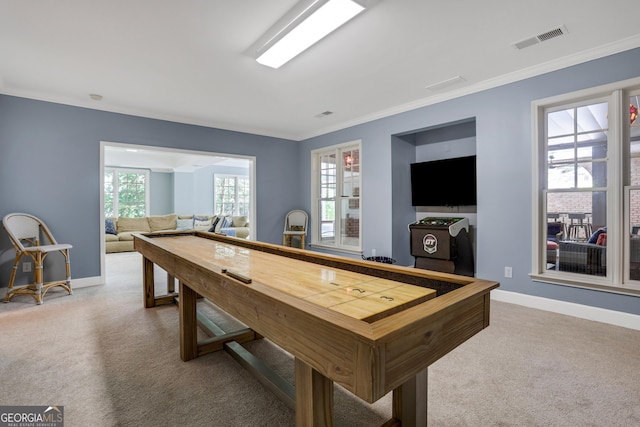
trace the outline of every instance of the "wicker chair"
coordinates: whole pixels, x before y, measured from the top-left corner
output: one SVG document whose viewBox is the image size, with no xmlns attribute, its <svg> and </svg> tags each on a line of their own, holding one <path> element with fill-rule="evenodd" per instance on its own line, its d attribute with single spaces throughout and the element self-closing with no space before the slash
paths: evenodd
<svg viewBox="0 0 640 427">
<path fill-rule="evenodd" d="M 302 210 L 293 210 L 288 213 L 285 219 L 285 222 L 283 234 L 283 246 L 292 246 L 292 241 L 293 237 L 300 237 L 300 246 L 303 250 L 305 247 L 305 238 L 307 234 L 308 216 L 306 212 Z"/>
<path fill-rule="evenodd" d="M 582 242 L 562 241 L 559 244 L 559 270 L 595 276 L 606 276 L 606 246 Z"/>
<path fill-rule="evenodd" d="M 4 302 L 9 302 L 14 295 L 21 294 L 31 295 L 39 305 L 43 303 L 44 296 L 51 287 L 60 286 L 71 294 L 69 249 L 73 246 L 69 244 L 58 244 L 48 228 L 41 220 L 32 215 L 21 213 L 10 213 L 3 218 L 3 224 L 16 251 L 16 255 Z M 43 283 L 44 272 L 43 271 L 45 257 L 52 252 L 58 252 L 63 255 L 66 265 L 66 279 Z M 34 283 L 21 286 L 14 288 L 14 283 L 21 258 L 27 254 L 34 262 Z"/>
</svg>

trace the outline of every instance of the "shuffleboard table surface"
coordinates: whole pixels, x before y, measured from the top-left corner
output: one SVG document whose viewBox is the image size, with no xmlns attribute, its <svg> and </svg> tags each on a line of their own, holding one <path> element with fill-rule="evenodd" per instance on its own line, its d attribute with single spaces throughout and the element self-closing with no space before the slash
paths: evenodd
<svg viewBox="0 0 640 427">
<path fill-rule="evenodd" d="M 349 271 L 338 269 L 237 246 L 227 243 L 190 236 L 179 235 L 156 240 L 159 246 L 175 253 L 182 253 L 193 261 L 220 271 L 224 270 L 238 274 L 252 280 L 244 286 L 250 286 L 256 282 L 295 297 L 355 318 L 370 321 L 420 303 L 435 297 L 435 291 L 431 289 Z"/>
</svg>

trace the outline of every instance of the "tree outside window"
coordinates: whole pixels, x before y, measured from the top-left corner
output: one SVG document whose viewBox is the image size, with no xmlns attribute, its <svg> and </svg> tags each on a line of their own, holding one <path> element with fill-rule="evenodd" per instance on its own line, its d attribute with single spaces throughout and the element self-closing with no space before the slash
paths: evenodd
<svg viewBox="0 0 640 427">
<path fill-rule="evenodd" d="M 104 209 L 105 217 L 126 217 L 131 218 L 148 216 L 148 193 L 149 175 L 148 171 L 138 171 L 114 168 L 107 168 L 104 174 Z"/>
<path fill-rule="evenodd" d="M 219 215 L 232 216 L 249 216 L 250 206 L 250 184 L 248 176 L 242 176 L 215 174 L 214 179 L 214 212 Z"/>
</svg>

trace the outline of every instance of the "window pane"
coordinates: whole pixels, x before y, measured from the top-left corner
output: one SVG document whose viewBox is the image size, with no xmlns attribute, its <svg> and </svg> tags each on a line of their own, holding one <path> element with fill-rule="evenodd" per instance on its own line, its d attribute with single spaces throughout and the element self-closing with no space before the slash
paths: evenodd
<svg viewBox="0 0 640 427">
<path fill-rule="evenodd" d="M 630 184 L 635 186 L 640 185 L 640 156 L 636 157 L 631 157 L 631 165 L 630 170 L 631 174 L 630 179 Z M 640 143 L 633 144 L 631 149 L 633 154 L 635 149 L 640 149 Z M 635 147 L 636 144 L 639 147 Z"/>
<path fill-rule="evenodd" d="M 547 189 L 561 189 L 603 187 L 607 186 L 606 167 L 608 142 L 606 133 L 608 124 L 607 113 L 608 103 L 599 103 L 573 108 L 547 114 L 547 153 Z"/>
<path fill-rule="evenodd" d="M 243 215 L 248 217 L 250 206 L 250 193 L 249 178 L 245 176 L 219 175 L 214 175 L 214 212 L 216 215 L 233 216 Z"/>
<path fill-rule="evenodd" d="M 629 97 L 629 119 L 630 151 L 631 162 L 630 167 L 630 185 L 640 185 L 640 120 L 637 115 L 640 104 L 640 95 L 634 95 Z"/>
<path fill-rule="evenodd" d="M 590 188 L 594 186 L 602 186 L 606 185 L 606 164 L 598 165 L 597 170 L 603 174 L 601 185 L 595 184 L 593 175 L 591 171 L 593 168 L 591 163 L 580 163 L 576 165 L 566 165 L 554 167 L 550 167 L 548 176 L 549 182 L 549 190 L 564 188 Z"/>
<path fill-rule="evenodd" d="M 247 218 L 249 214 L 250 198 L 250 190 L 249 179 L 246 177 L 238 177 L 238 210 L 237 214 L 243 216 L 247 216 Z"/>
<path fill-rule="evenodd" d="M 359 189 L 360 185 L 359 181 L 360 177 L 359 170 L 359 150 L 350 150 L 343 153 L 344 164 L 343 183 L 343 190 L 341 195 L 344 197 L 355 196 L 359 196 Z"/>
<path fill-rule="evenodd" d="M 597 130 L 606 130 L 608 127 L 608 103 L 604 102 L 604 103 L 593 104 L 577 108 L 577 123 L 579 132 L 585 132 Z"/>
<path fill-rule="evenodd" d="M 114 198 L 114 191 L 113 178 L 114 174 L 113 171 L 105 171 L 104 178 L 104 191 L 103 189 L 104 197 L 104 211 L 105 217 L 115 217 Z"/>
<path fill-rule="evenodd" d="M 606 276 L 606 243 L 601 240 L 599 245 L 594 233 L 607 225 L 606 210 L 606 192 L 548 192 L 547 197 L 547 244 L 546 259 L 547 267 L 570 273 L 602 276 Z M 557 252 L 552 251 L 553 245 L 548 243 L 553 240 L 558 244 Z M 595 240 L 591 244 L 590 237 Z M 554 253 L 558 256 L 554 259 Z"/>
<path fill-rule="evenodd" d="M 145 193 L 146 187 L 145 183 L 146 179 L 146 174 L 142 173 L 127 173 L 117 172 L 118 190 L 118 216 L 133 218 L 146 216 L 146 195 Z"/>
<path fill-rule="evenodd" d="M 561 135 L 574 134 L 574 108 L 565 110 L 549 113 L 547 119 L 547 137 L 553 137 Z"/>
<path fill-rule="evenodd" d="M 358 247 L 359 245 L 360 219 L 359 221 L 359 199 L 355 198 L 341 198 L 341 210 L 342 214 L 341 221 L 341 245 L 348 246 Z"/>
<path fill-rule="evenodd" d="M 331 243 L 335 242 L 335 201 L 325 201 L 320 201 L 320 210 L 319 214 L 321 230 L 320 237 L 321 242 L 326 243 Z"/>
<path fill-rule="evenodd" d="M 347 146 L 339 146 L 329 147 L 315 155 L 314 162 L 317 167 L 317 174 L 314 178 L 316 185 L 313 192 L 317 202 L 317 211 L 315 219 L 311 218 L 315 228 L 313 238 L 315 242 L 337 248 L 356 250 L 360 248 L 360 202 L 359 198 L 361 185 L 360 170 L 360 153 L 359 144 Z"/>
<path fill-rule="evenodd" d="M 629 252 L 630 256 L 629 273 L 630 280 L 640 280 L 640 190 L 636 189 L 630 191 L 630 204 L 629 229 L 631 232 L 629 238 Z"/>
</svg>

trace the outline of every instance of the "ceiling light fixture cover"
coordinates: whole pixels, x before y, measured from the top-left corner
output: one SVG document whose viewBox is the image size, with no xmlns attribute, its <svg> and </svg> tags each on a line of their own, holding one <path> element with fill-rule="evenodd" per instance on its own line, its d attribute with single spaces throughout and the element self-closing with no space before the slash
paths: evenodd
<svg viewBox="0 0 640 427">
<path fill-rule="evenodd" d="M 257 63 L 274 68 L 278 68 L 357 15 L 364 10 L 364 6 L 353 0 L 316 0 L 299 14 L 280 28 L 276 35 L 269 40 L 258 52 Z"/>
</svg>

